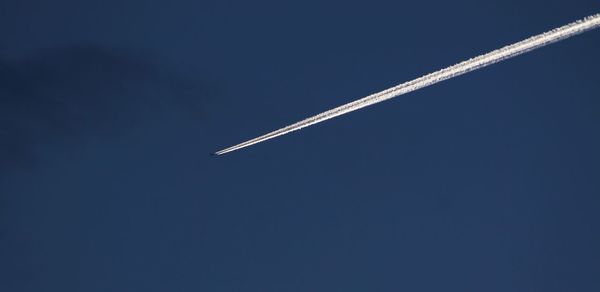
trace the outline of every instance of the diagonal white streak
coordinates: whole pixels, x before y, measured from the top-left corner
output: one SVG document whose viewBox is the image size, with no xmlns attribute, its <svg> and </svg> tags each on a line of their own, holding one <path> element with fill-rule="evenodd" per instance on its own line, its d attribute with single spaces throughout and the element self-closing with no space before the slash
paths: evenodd
<svg viewBox="0 0 600 292">
<path fill-rule="evenodd" d="M 258 137 L 219 151 L 214 154 L 220 155 L 246 147 L 298 130 L 323 121 L 381 102 L 434 84 L 493 64 L 550 44 L 596 28 L 600 26 L 600 14 L 596 14 L 552 30 L 473 58 L 393 87 L 332 109 Z"/>
</svg>

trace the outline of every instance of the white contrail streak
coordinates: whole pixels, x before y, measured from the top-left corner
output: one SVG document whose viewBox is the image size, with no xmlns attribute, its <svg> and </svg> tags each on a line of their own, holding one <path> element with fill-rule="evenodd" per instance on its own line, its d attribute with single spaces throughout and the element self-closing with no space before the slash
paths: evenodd
<svg viewBox="0 0 600 292">
<path fill-rule="evenodd" d="M 600 14 L 596 14 L 552 30 L 473 58 L 393 87 L 332 109 L 308 118 L 293 124 L 258 137 L 219 151 L 214 154 L 220 155 L 262 142 L 344 114 L 390 99 L 434 84 L 484 67 L 516 56 L 547 45 L 596 28 L 600 27 Z"/>
</svg>

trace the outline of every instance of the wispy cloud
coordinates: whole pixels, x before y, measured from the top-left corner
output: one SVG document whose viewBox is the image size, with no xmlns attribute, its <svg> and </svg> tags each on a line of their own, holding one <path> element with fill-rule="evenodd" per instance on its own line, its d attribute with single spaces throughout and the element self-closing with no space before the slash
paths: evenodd
<svg viewBox="0 0 600 292">
<path fill-rule="evenodd" d="M 113 134 L 118 133 L 143 121 L 172 110 L 197 116 L 202 109 L 200 105 L 208 94 L 204 85 L 175 73 L 140 56 L 92 45 L 78 46 L 46 50 L 25 59 L 0 61 L 0 170 L 19 165 L 27 165 L 36 160 L 35 147 L 46 142 L 60 140 L 74 142 L 84 139 L 89 134 Z"/>
</svg>

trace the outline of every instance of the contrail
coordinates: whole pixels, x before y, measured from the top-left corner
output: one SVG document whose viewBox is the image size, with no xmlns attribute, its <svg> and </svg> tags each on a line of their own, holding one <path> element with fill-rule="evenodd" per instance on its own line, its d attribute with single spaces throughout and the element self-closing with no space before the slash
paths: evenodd
<svg viewBox="0 0 600 292">
<path fill-rule="evenodd" d="M 600 27 L 600 13 L 599 13 L 552 30 L 473 58 L 393 87 L 377 93 L 372 94 L 357 100 L 332 109 L 274 131 L 266 134 L 219 151 L 214 154 L 220 155 L 246 147 L 298 130 L 323 121 L 381 102 L 431 85 L 496 63 L 573 36 Z"/>
</svg>

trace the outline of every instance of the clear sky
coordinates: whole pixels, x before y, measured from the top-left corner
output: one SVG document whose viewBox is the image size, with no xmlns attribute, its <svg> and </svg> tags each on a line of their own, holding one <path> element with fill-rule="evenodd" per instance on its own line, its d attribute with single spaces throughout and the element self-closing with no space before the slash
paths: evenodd
<svg viewBox="0 0 600 292">
<path fill-rule="evenodd" d="M 3 0 L 0 6 L 0 291 L 595 291 L 600 289 L 600 76 L 600 30 L 593 31 L 484 69 L 235 153 L 213 158 L 210 153 L 338 105 L 600 11 L 597 0 L 473 1 L 159 1 Z"/>
</svg>

